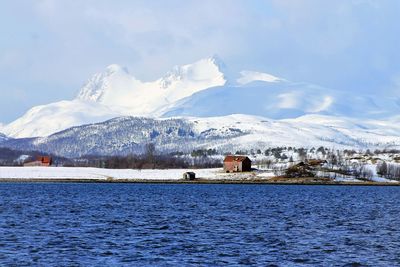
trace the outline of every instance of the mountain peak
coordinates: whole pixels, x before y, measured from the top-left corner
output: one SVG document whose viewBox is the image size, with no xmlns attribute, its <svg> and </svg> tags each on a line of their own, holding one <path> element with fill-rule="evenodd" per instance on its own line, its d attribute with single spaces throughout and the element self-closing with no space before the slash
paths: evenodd
<svg viewBox="0 0 400 267">
<path fill-rule="evenodd" d="M 222 72 L 221 67 L 224 64 L 216 56 L 201 59 L 191 64 L 184 65 L 180 66 L 176 66 L 163 77 L 159 81 L 160 87 L 165 89 L 170 88 L 175 88 L 175 86 L 179 81 L 194 82 L 211 82 L 214 86 L 219 85 L 223 85 L 226 83 L 225 74 Z"/>
<path fill-rule="evenodd" d="M 226 68 L 225 62 L 221 59 L 222 58 L 218 56 L 220 55 L 215 54 L 207 58 L 206 59 L 221 69 Z"/>
<path fill-rule="evenodd" d="M 103 96 L 105 92 L 110 86 L 110 80 L 115 76 L 120 76 L 124 77 L 129 76 L 129 72 L 128 72 L 127 68 L 121 66 L 117 64 L 112 64 L 107 66 L 104 72 L 94 74 L 86 83 L 81 89 L 78 94 L 77 99 L 87 101 L 91 101 L 98 102 Z"/>
<path fill-rule="evenodd" d="M 199 68 L 205 69 L 208 68 L 208 70 L 213 71 L 216 73 L 220 74 L 224 74 L 223 71 L 226 67 L 224 62 L 216 55 L 212 55 L 214 56 L 207 57 L 194 62 L 194 63 L 181 66 L 180 68 L 187 69 L 194 69 L 199 70 Z"/>
<path fill-rule="evenodd" d="M 106 72 L 110 74 L 111 74 L 119 72 L 128 73 L 129 73 L 126 67 L 123 67 L 117 64 L 112 64 L 108 66 L 107 65 Z"/>
</svg>

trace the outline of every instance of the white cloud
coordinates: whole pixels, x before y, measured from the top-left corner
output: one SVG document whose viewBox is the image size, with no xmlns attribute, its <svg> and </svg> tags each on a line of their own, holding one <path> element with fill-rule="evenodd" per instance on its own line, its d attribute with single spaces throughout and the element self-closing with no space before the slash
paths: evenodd
<svg viewBox="0 0 400 267">
<path fill-rule="evenodd" d="M 319 99 L 313 103 L 315 105 L 311 106 L 308 110 L 306 110 L 307 112 L 316 113 L 326 110 L 332 105 L 334 101 L 333 97 L 329 96 L 324 96 L 321 103 L 318 101 Z"/>
<path fill-rule="evenodd" d="M 277 105 L 279 108 L 294 109 L 298 107 L 299 103 L 298 98 L 299 100 L 299 95 L 294 92 L 289 92 L 291 93 L 286 93 L 278 95 L 278 97 L 280 100 L 279 104 Z"/>
<path fill-rule="evenodd" d="M 242 71 L 240 72 L 241 76 L 237 81 L 239 84 L 246 84 L 255 81 L 264 81 L 273 83 L 283 81 L 283 79 L 277 77 L 267 73 L 262 73 L 254 71 Z"/>
</svg>

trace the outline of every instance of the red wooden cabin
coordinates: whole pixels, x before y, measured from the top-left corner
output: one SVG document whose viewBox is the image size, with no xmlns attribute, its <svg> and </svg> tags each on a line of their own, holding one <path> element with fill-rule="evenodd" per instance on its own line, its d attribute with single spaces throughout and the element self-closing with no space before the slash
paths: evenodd
<svg viewBox="0 0 400 267">
<path fill-rule="evenodd" d="M 251 171 L 251 160 L 246 156 L 229 155 L 225 157 L 224 162 L 224 171 L 227 172 L 244 172 Z"/>
<path fill-rule="evenodd" d="M 39 156 L 33 161 L 32 161 L 24 163 L 24 166 L 30 167 L 35 166 L 43 166 L 47 167 L 51 166 L 52 162 L 52 161 L 51 157 L 47 156 Z"/>
</svg>

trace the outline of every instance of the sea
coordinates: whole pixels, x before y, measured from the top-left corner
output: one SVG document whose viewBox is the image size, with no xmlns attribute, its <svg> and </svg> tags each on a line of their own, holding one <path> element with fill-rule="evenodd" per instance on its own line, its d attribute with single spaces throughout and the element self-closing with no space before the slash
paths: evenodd
<svg viewBox="0 0 400 267">
<path fill-rule="evenodd" d="M 62 183 L 1 183 L 0 188 L 0 266 L 400 266 L 400 187 L 350 186 L 262 185 L 194 184 L 130 184 Z"/>
</svg>

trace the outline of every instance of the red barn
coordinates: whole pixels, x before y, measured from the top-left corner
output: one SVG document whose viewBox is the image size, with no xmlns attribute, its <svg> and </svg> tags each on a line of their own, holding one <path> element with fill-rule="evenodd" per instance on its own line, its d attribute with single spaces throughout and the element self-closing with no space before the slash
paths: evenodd
<svg viewBox="0 0 400 267">
<path fill-rule="evenodd" d="M 224 162 L 224 171 L 227 172 L 244 172 L 251 171 L 251 160 L 246 156 L 241 156 L 229 155 L 225 157 Z"/>
<path fill-rule="evenodd" d="M 46 167 L 51 166 L 52 162 L 52 161 L 51 157 L 47 156 L 38 156 L 36 159 L 36 160 L 24 163 L 24 166 L 28 167 L 37 166 L 44 166 Z"/>
</svg>

